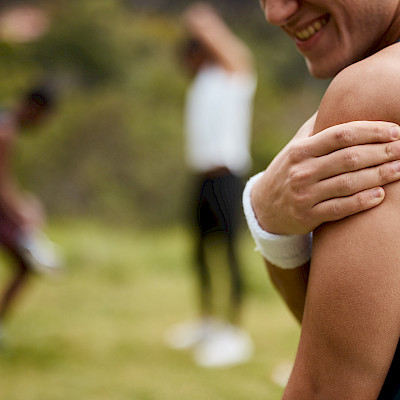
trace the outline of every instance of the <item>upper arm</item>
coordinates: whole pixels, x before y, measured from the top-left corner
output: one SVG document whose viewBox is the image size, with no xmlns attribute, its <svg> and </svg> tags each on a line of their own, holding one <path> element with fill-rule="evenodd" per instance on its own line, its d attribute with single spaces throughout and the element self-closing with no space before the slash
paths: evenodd
<svg viewBox="0 0 400 400">
<path fill-rule="evenodd" d="M 376 399 L 387 373 L 399 338 L 400 323 L 400 247 L 398 242 L 400 222 L 400 182 L 385 187 L 386 198 L 380 206 L 333 223 L 324 224 L 314 232 L 313 252 L 299 350 L 291 379 L 285 394 L 285 399 L 322 398 L 327 400 L 335 398 L 363 399 Z M 376 82 L 375 65 L 356 65 L 338 76 L 328 90 L 319 110 L 316 126 L 317 131 L 336 124 L 353 120 L 386 120 L 397 122 L 394 110 L 400 106 L 400 102 L 386 90 L 397 80 L 400 84 L 400 74 Z"/>
</svg>

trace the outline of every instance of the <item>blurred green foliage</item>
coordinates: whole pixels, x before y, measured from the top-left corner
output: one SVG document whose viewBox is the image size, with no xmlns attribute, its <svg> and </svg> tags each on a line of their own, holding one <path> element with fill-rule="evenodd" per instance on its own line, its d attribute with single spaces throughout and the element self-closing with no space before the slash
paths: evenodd
<svg viewBox="0 0 400 400">
<path fill-rule="evenodd" d="M 183 159 L 182 110 L 185 92 L 189 81 L 177 59 L 177 48 L 183 36 L 178 13 L 146 11 L 126 1 L 110 0 L 56 0 L 43 3 L 52 17 L 51 29 L 40 41 L 28 44 L 0 43 L 0 101 L 5 106 L 11 106 L 25 89 L 38 80 L 50 81 L 59 93 L 57 109 L 49 122 L 34 135 L 25 135 L 19 142 L 15 160 L 15 170 L 24 187 L 38 194 L 43 200 L 50 214 L 70 216 L 89 215 L 120 223 L 133 223 L 137 225 L 169 224 L 183 219 L 187 193 L 187 185 L 190 178 Z M 253 9 L 246 14 L 227 13 L 226 17 L 235 32 L 242 37 L 254 53 L 258 72 L 259 85 L 254 107 L 253 140 L 254 171 L 263 170 L 306 118 L 314 112 L 326 84 L 309 79 L 303 60 L 295 51 L 293 44 L 276 30 L 264 23 L 261 11 L 255 13 Z"/>
</svg>

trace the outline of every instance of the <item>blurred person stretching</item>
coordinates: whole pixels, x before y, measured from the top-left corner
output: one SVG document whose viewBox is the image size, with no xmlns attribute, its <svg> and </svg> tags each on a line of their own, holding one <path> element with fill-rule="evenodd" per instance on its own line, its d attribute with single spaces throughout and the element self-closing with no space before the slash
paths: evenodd
<svg viewBox="0 0 400 400">
<path fill-rule="evenodd" d="M 13 149 L 17 138 L 20 133 L 27 133 L 29 129 L 38 125 L 47 117 L 53 105 L 53 101 L 49 93 L 45 89 L 37 88 L 26 94 L 19 102 L 13 111 L 0 111 L 0 244 L 10 257 L 16 272 L 0 297 L 0 335 L 4 319 L 26 283 L 29 275 L 33 272 L 49 272 L 58 269 L 59 265 L 58 255 L 52 244 L 41 231 L 45 221 L 44 211 L 40 202 L 31 194 L 24 191 L 19 188 L 11 172 Z"/>
<path fill-rule="evenodd" d="M 241 199 L 243 187 L 243 180 L 251 165 L 250 152 L 252 105 L 256 87 L 256 77 L 251 53 L 242 41 L 235 36 L 210 5 L 196 3 L 188 8 L 184 14 L 184 20 L 189 36 L 183 55 L 185 64 L 194 79 L 187 95 L 186 106 L 186 153 L 188 165 L 195 174 L 194 203 L 195 226 L 197 243 L 196 264 L 200 288 L 201 318 L 193 323 L 185 323 L 172 328 L 167 335 L 168 342 L 175 348 L 190 348 L 195 346 L 195 361 L 202 366 L 215 367 L 237 364 L 246 361 L 252 354 L 251 338 L 239 327 L 240 312 L 243 294 L 243 284 L 236 251 L 239 227 L 242 217 Z M 229 317 L 224 321 L 214 317 L 212 300 L 211 273 L 221 263 L 226 264 L 229 271 L 230 288 Z"/>
</svg>

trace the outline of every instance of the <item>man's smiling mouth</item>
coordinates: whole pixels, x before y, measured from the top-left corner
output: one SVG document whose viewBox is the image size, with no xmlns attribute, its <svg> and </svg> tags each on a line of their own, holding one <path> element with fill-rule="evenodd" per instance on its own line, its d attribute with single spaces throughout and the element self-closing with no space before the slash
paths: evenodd
<svg viewBox="0 0 400 400">
<path fill-rule="evenodd" d="M 309 39 L 313 36 L 325 26 L 329 21 L 329 15 L 324 15 L 324 16 L 315 21 L 305 28 L 294 32 L 294 36 L 299 40 L 301 41 L 305 41 Z"/>
</svg>

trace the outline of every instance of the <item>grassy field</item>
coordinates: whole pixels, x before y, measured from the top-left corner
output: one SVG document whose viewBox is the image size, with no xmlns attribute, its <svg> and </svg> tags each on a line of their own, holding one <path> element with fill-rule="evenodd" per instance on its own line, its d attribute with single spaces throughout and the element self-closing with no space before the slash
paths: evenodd
<svg viewBox="0 0 400 400">
<path fill-rule="evenodd" d="M 244 271 L 248 289 L 243 323 L 255 342 L 255 355 L 249 363 L 228 369 L 209 370 L 198 367 L 193 363 L 190 353 L 175 352 L 163 344 L 163 333 L 170 325 L 193 317 L 195 308 L 194 285 L 190 267 L 190 239 L 183 227 L 142 232 L 127 228 L 119 229 L 104 224 L 81 222 L 53 223 L 49 229 L 52 238 L 63 245 L 67 262 L 67 273 L 60 279 L 34 277 L 30 288 L 6 325 L 6 340 L 0 351 L 0 400 L 229 400 L 279 400 L 283 390 L 272 377 L 278 367 L 293 360 L 300 330 L 269 284 L 261 261 L 254 251 L 249 237 L 245 235 L 242 242 L 241 257 L 246 262 Z M 7 277 L 8 269 L 2 266 L 0 273 L 2 281 Z"/>
</svg>

